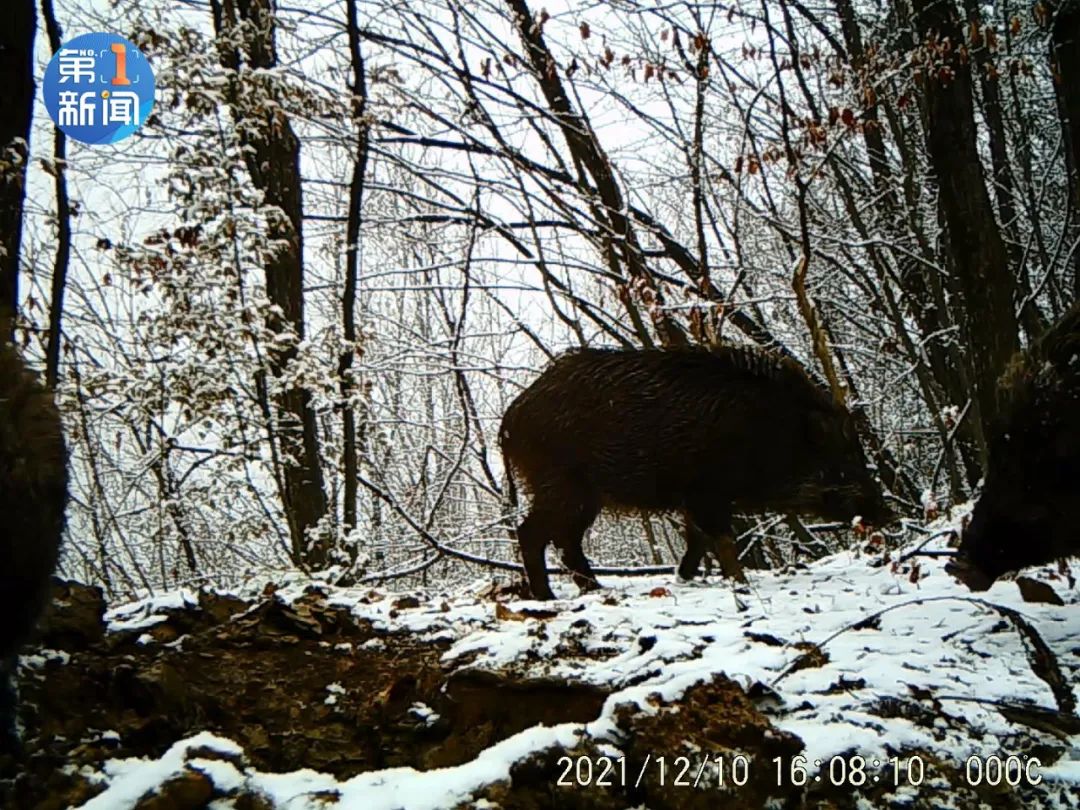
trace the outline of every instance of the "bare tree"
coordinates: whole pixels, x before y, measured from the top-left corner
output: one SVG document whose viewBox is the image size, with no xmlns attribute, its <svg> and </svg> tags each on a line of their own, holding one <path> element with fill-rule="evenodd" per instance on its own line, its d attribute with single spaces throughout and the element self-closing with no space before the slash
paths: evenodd
<svg viewBox="0 0 1080 810">
<path fill-rule="evenodd" d="M 4 319 L 2 326 L 10 332 L 2 338 L 8 339 L 14 332 L 14 315 L 19 303 L 19 287 L 20 257 L 26 170 L 30 152 L 30 132 L 35 85 L 33 77 L 33 49 L 36 21 L 36 3 L 32 0 L 19 0 L 11 6 L 0 37 L 0 69 L 6 78 L 4 92 L 0 94 L 0 318 Z"/>
<path fill-rule="evenodd" d="M 343 432 L 342 465 L 344 480 L 343 525 L 346 533 L 357 527 L 358 461 L 365 448 L 366 417 L 361 411 L 359 437 L 356 422 L 357 405 L 352 400 L 356 389 L 352 360 L 363 348 L 357 343 L 355 311 L 365 182 L 369 153 L 370 122 L 366 114 L 367 101 L 366 70 L 360 43 L 356 0 L 347 0 L 347 27 L 350 59 L 353 71 L 352 88 L 353 117 L 357 130 L 357 141 L 349 192 L 349 201 L 346 228 L 345 282 L 342 297 L 342 318 L 344 346 L 338 367 L 341 388 L 343 415 Z"/>
<path fill-rule="evenodd" d="M 1066 143 L 1065 155 L 1070 191 L 1069 232 L 1072 243 L 1069 248 L 1069 261 L 1073 275 L 1073 296 L 1080 296 L 1080 252 L 1077 248 L 1080 232 L 1076 224 L 1080 217 L 1080 139 L 1080 85 L 1080 4 L 1072 0 L 1062 0 L 1062 2 L 1049 4 L 1053 14 L 1051 45 L 1051 57 L 1055 87 L 1063 135 Z"/>
<path fill-rule="evenodd" d="M 304 308 L 304 272 L 302 183 L 299 163 L 300 143 L 285 112 L 272 105 L 269 98 L 251 97 L 244 80 L 255 83 L 258 71 L 275 67 L 274 20 L 269 1 L 240 2 L 212 0 L 211 5 L 222 65 L 231 72 L 229 98 L 251 179 L 265 195 L 271 232 L 267 235 L 278 247 L 265 266 L 267 293 L 278 311 L 270 318 L 270 329 L 286 338 L 270 348 L 271 372 L 282 375 L 297 353 L 288 334 L 302 341 L 305 335 Z M 285 457 L 283 468 L 285 507 L 296 561 L 318 568 L 328 562 L 329 534 L 319 525 L 327 514 L 318 436 L 310 392 L 289 382 L 275 399 L 277 438 L 281 441 Z M 258 385 L 268 388 L 264 379 Z"/>
<path fill-rule="evenodd" d="M 46 351 L 46 382 L 51 387 L 55 387 L 58 381 L 62 335 L 61 327 L 71 248 L 71 215 L 66 177 L 67 161 L 66 134 L 58 127 L 54 130 L 53 151 L 51 169 L 55 179 L 57 240 L 52 277 L 49 316 L 49 330 Z M 62 33 L 56 18 L 52 0 L 42 0 L 42 9 L 51 52 L 55 54 L 61 47 Z"/>
<path fill-rule="evenodd" d="M 985 432 L 997 414 L 996 381 L 1018 347 L 1016 314 L 1014 308 L 1015 279 L 987 191 L 986 178 L 976 142 L 976 129 L 970 68 L 967 59 L 961 57 L 963 41 L 956 8 L 950 3 L 913 0 L 917 30 L 923 39 L 921 50 L 926 62 L 924 96 L 927 150 L 938 181 L 938 204 L 947 233 L 952 284 L 957 303 L 956 310 L 969 356 L 974 422 L 982 428 L 975 435 L 985 455 Z"/>
</svg>

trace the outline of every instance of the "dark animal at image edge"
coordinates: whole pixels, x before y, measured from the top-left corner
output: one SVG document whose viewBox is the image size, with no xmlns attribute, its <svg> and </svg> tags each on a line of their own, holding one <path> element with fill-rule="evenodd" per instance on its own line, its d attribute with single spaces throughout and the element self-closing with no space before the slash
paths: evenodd
<svg viewBox="0 0 1080 810">
<path fill-rule="evenodd" d="M 1071 310 L 1026 351 L 1015 357 L 999 382 L 1002 415 L 990 434 L 988 463 L 983 489 L 962 538 L 957 558 L 946 569 L 974 590 L 987 590 L 1001 574 L 1080 553 L 1080 301 Z"/>
<path fill-rule="evenodd" d="M 602 509 L 683 513 L 688 546 L 677 571 L 685 580 L 694 577 L 706 551 L 714 551 L 726 576 L 740 576 L 731 522 L 733 511 L 773 511 L 811 515 L 830 520 L 850 520 L 857 516 L 879 525 L 893 518 L 868 467 L 851 414 L 795 362 L 754 347 L 720 346 L 709 349 L 647 350 L 580 349 L 562 355 L 510 405 L 501 424 L 500 441 L 508 475 L 515 475 L 532 497 L 529 512 L 518 528 L 518 539 L 531 592 L 538 599 L 552 598 L 544 559 L 547 543 L 555 544 L 579 589 L 596 588 L 596 579 L 582 549 L 583 535 Z"/>
<path fill-rule="evenodd" d="M 16 701 L 13 681 L 18 651 L 29 637 L 50 592 L 51 577 L 58 560 L 67 498 L 67 455 L 60 418 L 50 394 L 26 368 L 12 346 L 0 340 L 0 749 L 13 749 L 17 744 L 14 728 Z"/>
</svg>

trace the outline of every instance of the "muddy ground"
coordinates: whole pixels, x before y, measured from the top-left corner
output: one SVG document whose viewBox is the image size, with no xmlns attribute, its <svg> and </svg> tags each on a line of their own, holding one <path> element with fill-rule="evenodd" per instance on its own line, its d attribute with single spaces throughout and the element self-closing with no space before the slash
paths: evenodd
<svg viewBox="0 0 1080 810">
<path fill-rule="evenodd" d="M 465 763 L 495 743 L 534 725 L 592 721 L 599 715 L 608 693 L 588 684 L 521 679 L 494 672 L 447 668 L 439 661 L 448 644 L 375 629 L 346 610 L 329 606 L 317 589 L 288 604 L 268 588 L 261 600 L 250 602 L 203 592 L 196 605 L 167 611 L 165 620 L 141 629 L 106 633 L 99 591 L 65 582 L 42 629 L 39 654 L 29 650 L 20 671 L 24 752 L 0 762 L 0 807 L 49 809 L 81 805 L 104 788 L 93 776 L 109 758 L 158 757 L 176 741 L 205 730 L 230 738 L 244 748 L 234 765 L 278 774 L 308 768 L 344 779 L 364 772 L 404 765 L 423 770 Z M 515 764 L 510 780 L 489 785 L 465 805 L 512 808 L 582 808 L 855 807 L 858 794 L 875 806 L 890 806 L 900 798 L 884 785 L 855 789 L 777 784 L 772 766 L 755 768 L 746 785 L 718 787 L 715 773 L 697 788 L 672 785 L 673 776 L 652 768 L 634 785 L 615 777 L 609 787 L 559 787 L 566 751 L 549 749 Z M 804 745 L 796 736 L 775 729 L 763 709 L 774 697 L 766 689 L 748 689 L 721 676 L 691 689 L 674 706 L 655 699 L 655 712 L 628 705 L 616 712 L 622 754 L 632 774 L 657 750 L 731 758 L 740 754 L 762 763 L 799 754 Z M 239 810 L 273 807 L 268 797 L 216 785 L 205 771 L 192 768 L 138 800 L 140 810 L 201 808 L 222 798 Z M 959 809 L 990 801 L 995 807 L 1023 807 L 1023 797 L 1007 792 L 981 795 L 957 783 L 915 793 L 913 807 L 937 807 L 944 789 Z M 372 593 L 367 599 L 392 599 L 397 612 L 419 607 L 416 598 Z M 507 620 L 543 621 L 543 616 L 516 616 L 493 602 L 493 613 Z M 603 750 L 586 738 L 575 754 L 597 758 Z M 816 666 L 821 654 L 808 649 L 803 666 Z M 328 683 L 348 685 L 328 699 Z M 932 712 L 911 722 L 933 724 Z M 328 807 L 336 803 L 333 793 L 321 797 Z M 214 759 L 224 754 L 206 751 L 198 755 Z"/>
</svg>

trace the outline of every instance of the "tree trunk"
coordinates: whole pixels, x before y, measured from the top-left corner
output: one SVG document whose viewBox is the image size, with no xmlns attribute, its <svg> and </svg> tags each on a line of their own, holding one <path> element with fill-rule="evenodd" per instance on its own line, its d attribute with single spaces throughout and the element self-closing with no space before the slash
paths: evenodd
<svg viewBox="0 0 1080 810">
<path fill-rule="evenodd" d="M 1068 172 L 1070 195 L 1070 242 L 1074 241 L 1080 233 L 1080 186 L 1077 181 L 1080 168 L 1080 0 L 1063 0 L 1057 9 L 1052 29 L 1051 53 L 1059 114 L 1064 137 L 1066 166 Z M 1071 259 L 1073 274 L 1073 295 L 1080 298 L 1080 249 L 1073 252 Z"/>
<path fill-rule="evenodd" d="M 236 76 L 230 84 L 230 103 L 243 148 L 244 160 L 254 185 L 264 193 L 268 226 L 267 241 L 279 247 L 265 265 L 267 296 L 282 314 L 268 318 L 268 328 L 278 333 L 293 331 L 300 340 L 304 337 L 302 210 L 299 141 L 281 108 L 260 106 L 261 93 L 245 94 Z M 326 533 L 308 538 L 308 534 L 327 513 L 315 414 L 312 409 L 310 392 L 300 387 L 289 387 L 274 398 L 280 441 L 284 450 L 285 510 L 289 524 L 294 561 L 317 569 L 328 561 L 329 539 Z M 276 67 L 273 20 L 269 0 L 212 0 L 211 4 L 223 67 L 239 72 L 242 62 L 249 71 Z M 296 357 L 296 349 L 285 342 L 286 348 L 272 346 L 268 356 L 272 373 L 279 376 Z M 238 20 L 249 24 L 243 34 L 243 53 L 227 44 L 235 36 Z"/>
<path fill-rule="evenodd" d="M 932 168 L 938 178 L 938 209 L 945 228 L 951 269 L 951 285 L 963 341 L 968 353 L 973 408 L 981 453 L 985 460 L 985 432 L 997 413 L 996 380 L 1018 346 L 1017 325 L 1013 302 L 1015 282 L 994 213 L 977 147 L 971 73 L 967 61 L 956 57 L 964 44 L 955 4 L 938 0 L 913 0 L 916 28 L 932 60 L 924 71 L 924 95 L 927 145 Z"/>
<path fill-rule="evenodd" d="M 346 254 L 345 281 L 342 306 L 343 336 L 346 346 L 339 360 L 339 375 L 343 409 L 344 530 L 348 532 L 357 525 L 359 455 L 363 447 L 366 422 L 365 415 L 361 414 L 360 436 L 358 441 L 355 411 L 351 400 L 356 387 L 352 369 L 354 356 L 360 347 L 356 345 L 355 311 L 359 258 L 359 242 L 366 169 L 369 155 L 369 124 L 365 118 L 367 98 L 364 61 L 361 53 L 356 0 L 347 0 L 347 27 L 350 55 L 353 71 L 352 103 L 353 117 L 358 130 L 358 137 L 349 194 L 349 203 L 346 227 Z"/>
<path fill-rule="evenodd" d="M 4 90 L 0 94 L 0 325 L 10 332 L 0 336 L 1 341 L 14 335 L 14 317 L 18 304 L 19 261 L 26 173 L 33 102 L 35 92 L 33 54 L 36 19 L 36 3 L 32 0 L 14 0 L 8 5 L 4 24 L 0 25 L 0 73 L 4 78 Z"/>
<path fill-rule="evenodd" d="M 57 214 L 57 241 L 52 277 L 48 340 L 46 350 L 46 383 L 51 388 L 55 388 L 58 379 L 61 339 L 61 326 L 71 247 L 71 216 L 66 180 L 66 134 L 57 126 L 54 133 L 53 168 L 54 172 Z M 62 32 L 55 16 L 52 0 L 43 0 L 42 10 L 51 52 L 55 55 L 62 43 Z"/>
<path fill-rule="evenodd" d="M 838 169 L 835 174 L 850 218 L 869 245 L 868 250 L 893 326 L 914 367 L 921 393 L 945 448 L 948 431 L 942 419 L 943 404 L 950 402 L 963 406 L 968 396 L 956 368 L 963 358 L 944 341 L 930 339 L 916 343 L 910 338 L 904 316 L 899 307 L 901 301 L 918 327 L 918 334 L 924 337 L 942 334 L 948 325 L 943 308 L 937 304 L 931 270 L 921 262 L 913 261 L 902 255 L 897 259 L 873 246 L 853 192 Z M 872 103 L 862 113 L 866 123 L 862 131 L 873 181 L 879 196 L 879 204 L 868 209 L 865 216 L 873 219 L 871 228 L 890 234 L 890 240 L 899 244 L 914 241 L 913 252 L 929 254 L 923 246 L 926 241 L 913 220 L 903 209 L 907 199 L 898 192 L 899 178 L 895 177 L 888 163 L 883 124 L 878 103 Z M 865 70 L 866 54 L 862 36 L 851 0 L 834 0 L 849 61 L 858 75 Z M 974 449 L 977 443 L 969 422 L 960 426 L 965 441 L 958 444 L 968 484 L 974 484 L 983 473 Z M 946 463 L 952 496 L 959 500 L 964 494 L 959 471 L 952 453 L 948 453 Z M 904 294 L 901 300 L 891 292 L 887 264 L 890 260 L 899 266 L 893 274 L 901 280 Z M 882 105 L 886 123 L 895 123 L 895 112 Z M 890 465 L 879 459 L 879 465 L 889 469 Z M 904 493 L 909 497 L 917 498 L 917 493 Z"/>
<path fill-rule="evenodd" d="M 1015 235 L 1017 214 L 1014 203 L 1015 186 L 1008 156 L 1008 147 L 998 78 L 988 45 L 984 43 L 970 48 L 971 58 L 976 70 L 982 95 L 982 111 L 987 127 L 993 174 L 993 186 L 1002 228 L 1009 241 L 1006 246 L 1010 262 L 1014 268 L 1018 267 L 1021 257 Z M 985 23 L 980 12 L 978 0 L 964 0 L 964 7 L 970 24 L 982 27 Z"/>
</svg>

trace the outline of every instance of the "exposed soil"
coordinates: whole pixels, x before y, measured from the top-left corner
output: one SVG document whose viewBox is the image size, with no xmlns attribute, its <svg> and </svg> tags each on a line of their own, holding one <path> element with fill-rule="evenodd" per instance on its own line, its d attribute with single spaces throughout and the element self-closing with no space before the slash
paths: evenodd
<svg viewBox="0 0 1080 810">
<path fill-rule="evenodd" d="M 405 765 L 423 769 L 463 763 L 494 743 L 539 722 L 587 721 L 597 716 L 607 694 L 587 685 L 521 680 L 508 683 L 489 673 L 446 673 L 438 662 L 447 645 L 420 641 L 406 634 L 379 633 L 341 608 L 328 607 L 317 590 L 288 605 L 270 595 L 255 605 L 202 592 L 197 607 L 168 611 L 167 620 L 137 632 L 103 633 L 103 602 L 95 590 L 67 583 L 59 586 L 55 605 L 43 625 L 42 646 L 69 656 L 50 655 L 41 668 L 23 668 L 20 683 L 25 750 L 20 761 L 2 763 L 6 775 L 19 774 L 0 789 L 0 806 L 52 808 L 85 801 L 95 791 L 85 780 L 62 769 L 69 762 L 95 765 L 110 757 L 160 756 L 174 741 L 206 729 L 232 739 L 244 748 L 250 766 L 274 773 L 309 768 L 342 778 L 366 771 Z M 196 779 L 174 787 L 184 795 L 203 796 Z M 439 718 L 428 723 L 418 704 L 429 707 Z M 400 601 L 404 610 L 414 605 L 407 596 Z M 140 642 L 144 632 L 157 643 Z"/>
<path fill-rule="evenodd" d="M 82 804 L 103 788 L 90 775 L 111 758 L 159 757 L 176 741 L 206 730 L 234 740 L 244 751 L 236 756 L 212 750 L 190 750 L 186 759 L 227 759 L 240 768 L 278 774 L 308 768 L 344 779 L 369 771 L 407 765 L 422 771 L 465 763 L 501 740 L 536 725 L 595 720 L 609 693 L 595 686 L 468 669 L 451 670 L 440 662 L 448 644 L 376 629 L 311 589 L 289 605 L 269 589 L 255 604 L 202 592 L 196 605 L 165 611 L 166 619 L 135 630 L 105 633 L 101 596 L 95 589 L 63 582 L 41 633 L 42 654 L 25 657 L 20 676 L 24 750 L 19 758 L 0 761 L 0 807 L 52 809 Z M 674 704 L 653 696 L 647 709 L 632 703 L 615 709 L 615 737 L 602 742 L 583 735 L 577 749 L 540 751 L 512 765 L 510 779 L 483 787 L 464 808 L 483 798 L 491 808 L 621 808 L 645 806 L 655 810 L 816 806 L 855 807 L 859 793 L 874 806 L 890 806 L 898 799 L 888 782 L 858 790 L 778 780 L 775 757 L 787 763 L 803 749 L 802 740 L 773 726 L 764 710 L 777 697 L 764 688 L 744 686 L 721 676 L 690 689 Z M 238 810 L 271 810 L 271 800 L 253 790 L 215 784 L 211 772 L 192 766 L 139 800 L 140 810 L 201 808 L 227 797 Z M 1005 808 L 1023 806 L 1017 795 L 981 796 L 956 784 L 946 788 L 955 808 L 975 807 L 983 800 Z M 935 807 L 941 787 L 905 797 L 916 807 Z M 493 614 L 502 619 L 544 621 L 542 613 L 518 615 L 497 604 Z M 405 596 L 391 603 L 397 612 L 420 608 L 418 600 Z M 801 666 L 820 666 L 824 659 L 809 650 Z M 331 790 L 322 799 L 331 807 L 338 796 Z M 857 691 L 861 684 L 852 681 L 837 687 Z M 911 722 L 934 723 L 934 713 Z M 937 768 L 952 783 L 947 767 Z"/>
</svg>

